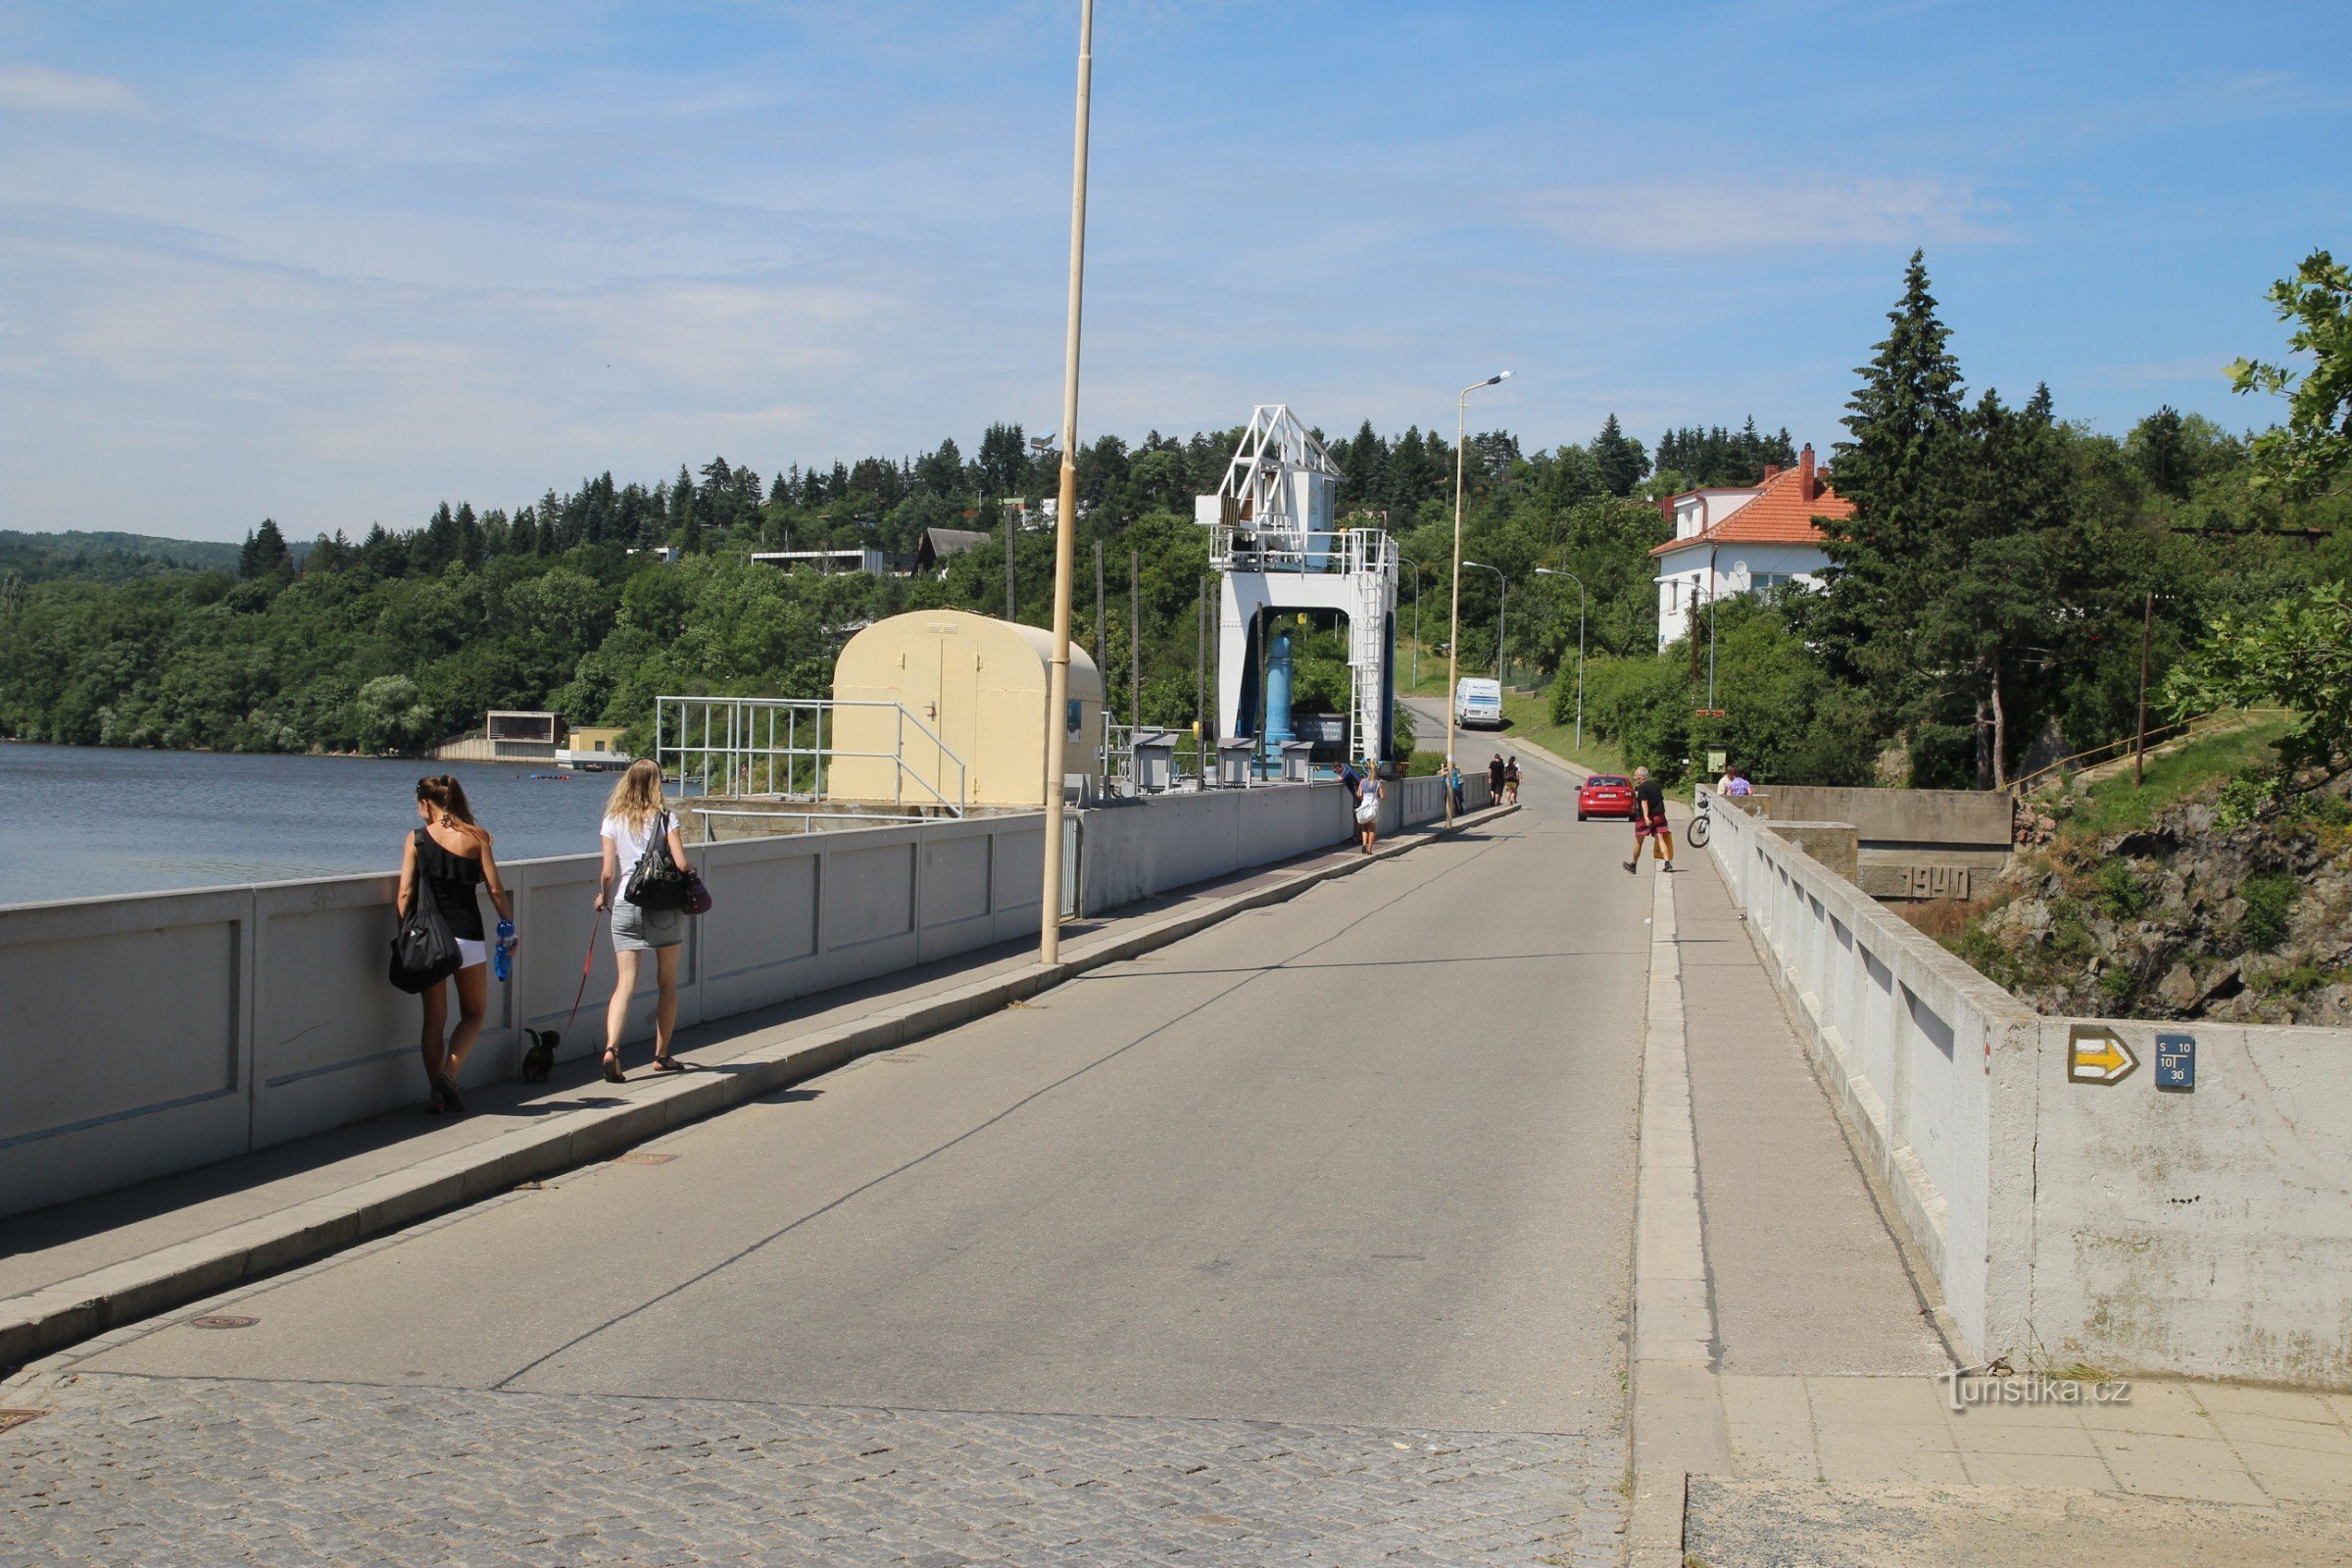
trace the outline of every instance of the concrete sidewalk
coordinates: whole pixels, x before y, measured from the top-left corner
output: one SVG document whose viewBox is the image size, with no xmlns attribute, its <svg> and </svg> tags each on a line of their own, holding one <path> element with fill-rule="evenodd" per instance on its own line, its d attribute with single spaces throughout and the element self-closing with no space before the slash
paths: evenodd
<svg viewBox="0 0 2352 1568">
<path fill-rule="evenodd" d="M 1635 1543 L 1637 1563 L 1855 1564 L 2347 1562 L 2352 1552 L 2352 1397 L 2185 1382 L 2058 1386 L 2059 1402 L 1975 1402 L 1953 1410 L 1952 1360 L 1922 1282 L 1845 1138 L 1709 855 L 1686 853 L 1659 910 L 1687 1078 L 1705 1298 L 1704 1348 L 1637 1364 L 1635 1424 L 1639 1494 L 1655 1500 Z M 1638 1311 L 1689 1292 L 1680 1278 L 1638 1282 Z M 2026 1383 L 1990 1378 L 1971 1385 L 1980 1399 L 2024 1393 Z"/>
<path fill-rule="evenodd" d="M 1018 1003 L 1066 979 L 1178 940 L 1238 912 L 1262 906 L 1419 845 L 1446 830 L 1401 835 L 1368 858 L 1352 845 L 1195 886 L 1106 917 L 1065 924 L 1060 964 L 1046 968 L 1029 948 L 1009 946 L 679 1031 L 675 1049 L 690 1070 L 657 1078 L 639 1061 L 628 1085 L 606 1085 L 593 1057 L 563 1065 L 545 1087 L 503 1082 L 469 1095 L 469 1115 L 438 1121 L 399 1112 L 211 1166 L 0 1222 L 0 1373 L 79 1340 L 320 1255 L 530 1180 L 576 1166 L 834 1067 Z M 601 1031 L 598 999 L 588 1000 L 571 1033 Z M 1461 819 L 1473 825 L 1515 810 L 1501 807 Z"/>
</svg>

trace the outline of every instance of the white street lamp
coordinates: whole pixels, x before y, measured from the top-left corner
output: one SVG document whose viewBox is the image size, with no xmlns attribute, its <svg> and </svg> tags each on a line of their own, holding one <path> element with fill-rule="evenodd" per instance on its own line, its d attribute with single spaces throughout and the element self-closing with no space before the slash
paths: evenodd
<svg viewBox="0 0 2352 1568">
<path fill-rule="evenodd" d="M 1506 370 L 1461 389 L 1457 402 L 1457 463 L 1450 592 L 1448 672 L 1446 696 L 1446 728 L 1445 761 L 1449 776 L 1446 792 L 1446 821 L 1449 827 L 1455 818 L 1451 781 L 1455 738 L 1455 693 L 1458 687 L 1458 646 L 1459 582 L 1466 443 L 1466 410 L 1469 393 L 1506 380 L 1513 372 Z"/>
</svg>

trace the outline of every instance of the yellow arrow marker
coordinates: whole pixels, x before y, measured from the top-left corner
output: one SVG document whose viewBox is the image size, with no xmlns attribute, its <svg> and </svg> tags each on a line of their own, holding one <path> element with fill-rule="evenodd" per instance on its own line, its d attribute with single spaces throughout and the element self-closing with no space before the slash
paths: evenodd
<svg viewBox="0 0 2352 1568">
<path fill-rule="evenodd" d="M 2119 1036 L 2105 1027 L 2078 1025 L 2070 1029 L 2071 1055 L 2070 1076 L 2074 1081 L 2108 1084 L 2119 1082 L 2136 1067 L 2137 1059 Z"/>
</svg>

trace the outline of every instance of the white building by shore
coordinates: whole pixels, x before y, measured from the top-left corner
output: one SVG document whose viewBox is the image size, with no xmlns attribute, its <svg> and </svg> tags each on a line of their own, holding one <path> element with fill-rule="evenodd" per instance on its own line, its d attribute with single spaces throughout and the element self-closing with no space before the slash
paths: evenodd
<svg viewBox="0 0 2352 1568">
<path fill-rule="evenodd" d="M 1659 504 L 1674 527 L 1674 537 L 1652 550 L 1658 589 L 1658 646 L 1660 651 L 1683 636 L 1694 611 L 1720 598 L 1744 593 L 1762 593 L 1793 581 L 1815 586 L 1830 564 L 1822 522 L 1837 523 L 1854 515 L 1852 504 L 1837 496 L 1817 471 L 1813 447 L 1805 446 L 1794 468 L 1767 467 L 1762 485 L 1703 488 L 1666 498 Z"/>
</svg>

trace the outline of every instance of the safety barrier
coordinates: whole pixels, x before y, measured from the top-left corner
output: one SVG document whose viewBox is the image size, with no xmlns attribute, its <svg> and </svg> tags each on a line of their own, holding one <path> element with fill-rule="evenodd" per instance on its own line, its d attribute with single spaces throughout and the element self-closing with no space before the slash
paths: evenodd
<svg viewBox="0 0 2352 1568">
<path fill-rule="evenodd" d="M 1968 1353 L 1982 1360 L 2251 1379 L 2340 1389 L 2352 1380 L 2352 1030 L 2042 1017 L 1771 829 L 1701 787 L 1714 831 L 1709 848 L 1865 1162 L 1876 1170 L 1935 1277 Z M 2182 1040 L 2190 1042 L 2191 1082 L 2177 1081 Z"/>
</svg>

